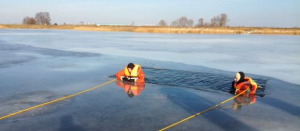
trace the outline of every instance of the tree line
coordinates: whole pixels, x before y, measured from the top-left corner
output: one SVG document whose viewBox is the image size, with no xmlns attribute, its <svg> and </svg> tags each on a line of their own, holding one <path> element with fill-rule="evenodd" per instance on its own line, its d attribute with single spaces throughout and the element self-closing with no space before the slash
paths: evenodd
<svg viewBox="0 0 300 131">
<path fill-rule="evenodd" d="M 195 27 L 226 27 L 229 20 L 227 16 L 228 15 L 224 13 L 222 14 L 221 14 L 212 18 L 210 22 L 204 22 L 204 19 L 202 18 L 199 19 L 197 25 L 196 23 Z M 194 25 L 194 21 L 192 19 L 188 19 L 188 18 L 184 16 L 170 23 L 170 26 L 181 27 L 193 27 Z M 158 24 L 158 26 L 168 26 L 167 22 L 164 20 L 160 20 Z"/>
<path fill-rule="evenodd" d="M 224 13 L 214 17 L 209 21 L 211 22 L 204 22 L 204 19 L 202 18 L 199 19 L 197 24 L 194 25 L 194 21 L 192 19 L 188 19 L 188 18 L 184 16 L 178 19 L 177 19 L 170 23 L 170 26 L 179 27 L 219 27 L 226 27 L 229 20 L 227 16 L 228 15 Z M 35 17 L 27 17 L 23 18 L 23 24 L 36 25 L 51 25 L 51 21 L 50 14 L 47 12 L 39 12 L 37 13 L 36 13 Z M 168 26 L 167 22 L 164 20 L 160 20 L 158 24 L 156 25 L 161 26 Z M 56 26 L 56 23 L 55 24 Z"/>
<path fill-rule="evenodd" d="M 51 24 L 51 20 L 50 15 L 48 12 L 40 12 L 36 13 L 36 14 L 34 18 L 32 17 L 26 17 L 24 18 L 22 23 L 25 24 L 34 25 L 38 24 L 36 25 L 49 25 Z"/>
</svg>

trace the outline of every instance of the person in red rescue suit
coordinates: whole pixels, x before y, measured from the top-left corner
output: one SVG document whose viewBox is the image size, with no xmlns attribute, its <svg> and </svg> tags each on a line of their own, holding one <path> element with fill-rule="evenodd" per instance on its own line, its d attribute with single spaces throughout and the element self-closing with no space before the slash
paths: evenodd
<svg viewBox="0 0 300 131">
<path fill-rule="evenodd" d="M 255 81 L 248 77 L 245 77 L 245 75 L 242 71 L 236 73 L 234 81 L 232 83 L 231 91 L 229 92 L 236 94 L 238 94 L 246 90 L 247 90 L 246 92 L 241 95 L 245 94 L 249 95 L 250 93 L 250 95 L 255 94 L 257 89 L 257 85 Z"/>
<path fill-rule="evenodd" d="M 116 84 L 121 88 L 124 89 L 124 90 L 127 94 L 129 98 L 133 98 L 132 97 L 140 95 L 140 93 L 144 90 L 145 86 L 145 83 L 139 82 L 140 83 L 135 82 L 131 82 L 123 81 L 118 80 L 117 82 L 116 80 Z"/>
<path fill-rule="evenodd" d="M 140 65 L 131 63 L 129 63 L 124 69 L 116 73 L 116 78 L 117 80 L 133 82 L 141 83 L 145 82 L 144 77 L 145 79 L 145 74 L 143 72 Z"/>
</svg>

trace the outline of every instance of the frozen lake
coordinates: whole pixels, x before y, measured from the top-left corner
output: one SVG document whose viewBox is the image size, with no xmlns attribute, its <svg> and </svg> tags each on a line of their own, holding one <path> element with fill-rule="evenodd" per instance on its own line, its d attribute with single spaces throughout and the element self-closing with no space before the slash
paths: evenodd
<svg viewBox="0 0 300 131">
<path fill-rule="evenodd" d="M 141 64 L 146 76 L 146 84 L 141 93 L 133 98 L 129 98 L 122 88 L 113 83 L 95 90 L 61 102 L 34 110 L 0 121 L 0 130 L 79 130 L 158 130 L 191 115 L 211 107 L 218 103 L 233 96 L 227 93 L 236 71 L 242 71 L 256 80 L 259 85 L 265 87 L 265 91 L 259 91 L 264 97 L 257 96 L 255 104 L 247 105 L 237 112 L 227 107 L 231 105 L 233 101 L 226 103 L 223 108 L 208 112 L 172 128 L 169 130 L 296 130 L 300 128 L 300 104 L 299 100 L 300 86 L 300 36 L 252 35 L 204 35 L 182 34 L 152 34 L 99 32 L 46 30 L 0 30 L 0 116 L 4 115 L 67 95 L 78 92 L 111 80 L 113 75 L 130 62 Z"/>
<path fill-rule="evenodd" d="M 300 36 L 294 36 L 259 35 L 203 35 L 181 34 L 149 34 L 127 33 L 117 33 L 66 31 L 44 30 L 0 30 L 1 35 L 0 37 L 3 42 L 19 43 L 19 44 L 50 49 L 54 49 L 66 51 L 71 51 L 109 55 L 122 56 L 148 59 L 150 60 L 176 62 L 184 64 L 202 66 L 227 71 L 243 71 L 248 74 L 254 74 L 273 77 L 289 82 L 300 84 Z"/>
</svg>

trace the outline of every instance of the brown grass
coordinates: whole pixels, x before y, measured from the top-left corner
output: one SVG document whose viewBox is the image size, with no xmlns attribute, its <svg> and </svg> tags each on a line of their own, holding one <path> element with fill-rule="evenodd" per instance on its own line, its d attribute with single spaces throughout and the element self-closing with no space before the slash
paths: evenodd
<svg viewBox="0 0 300 131">
<path fill-rule="evenodd" d="M 150 33 L 171 33 L 184 34 L 188 33 L 199 34 L 266 34 L 287 35 L 300 35 L 300 29 L 298 28 L 269 28 L 247 27 L 223 27 L 219 28 L 211 27 L 199 27 L 201 28 L 194 27 L 190 28 L 186 27 L 167 27 L 145 26 L 107 26 L 81 25 L 0 25 L 0 29 L 61 29 L 74 30 L 95 31 L 120 32 L 129 32 Z"/>
</svg>

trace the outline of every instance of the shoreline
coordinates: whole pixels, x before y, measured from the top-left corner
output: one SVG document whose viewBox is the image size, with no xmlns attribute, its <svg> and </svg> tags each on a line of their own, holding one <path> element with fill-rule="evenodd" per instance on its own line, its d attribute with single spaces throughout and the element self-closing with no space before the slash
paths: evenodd
<svg viewBox="0 0 300 131">
<path fill-rule="evenodd" d="M 105 25 L 101 26 L 89 25 L 16 25 L 0 24 L 0 29 L 49 29 L 70 30 L 92 31 L 114 32 L 126 32 L 147 33 L 156 33 L 177 34 L 257 34 L 278 35 L 300 35 L 300 28 L 284 28 L 250 27 L 171 27 L 149 26 L 109 26 Z"/>
</svg>

